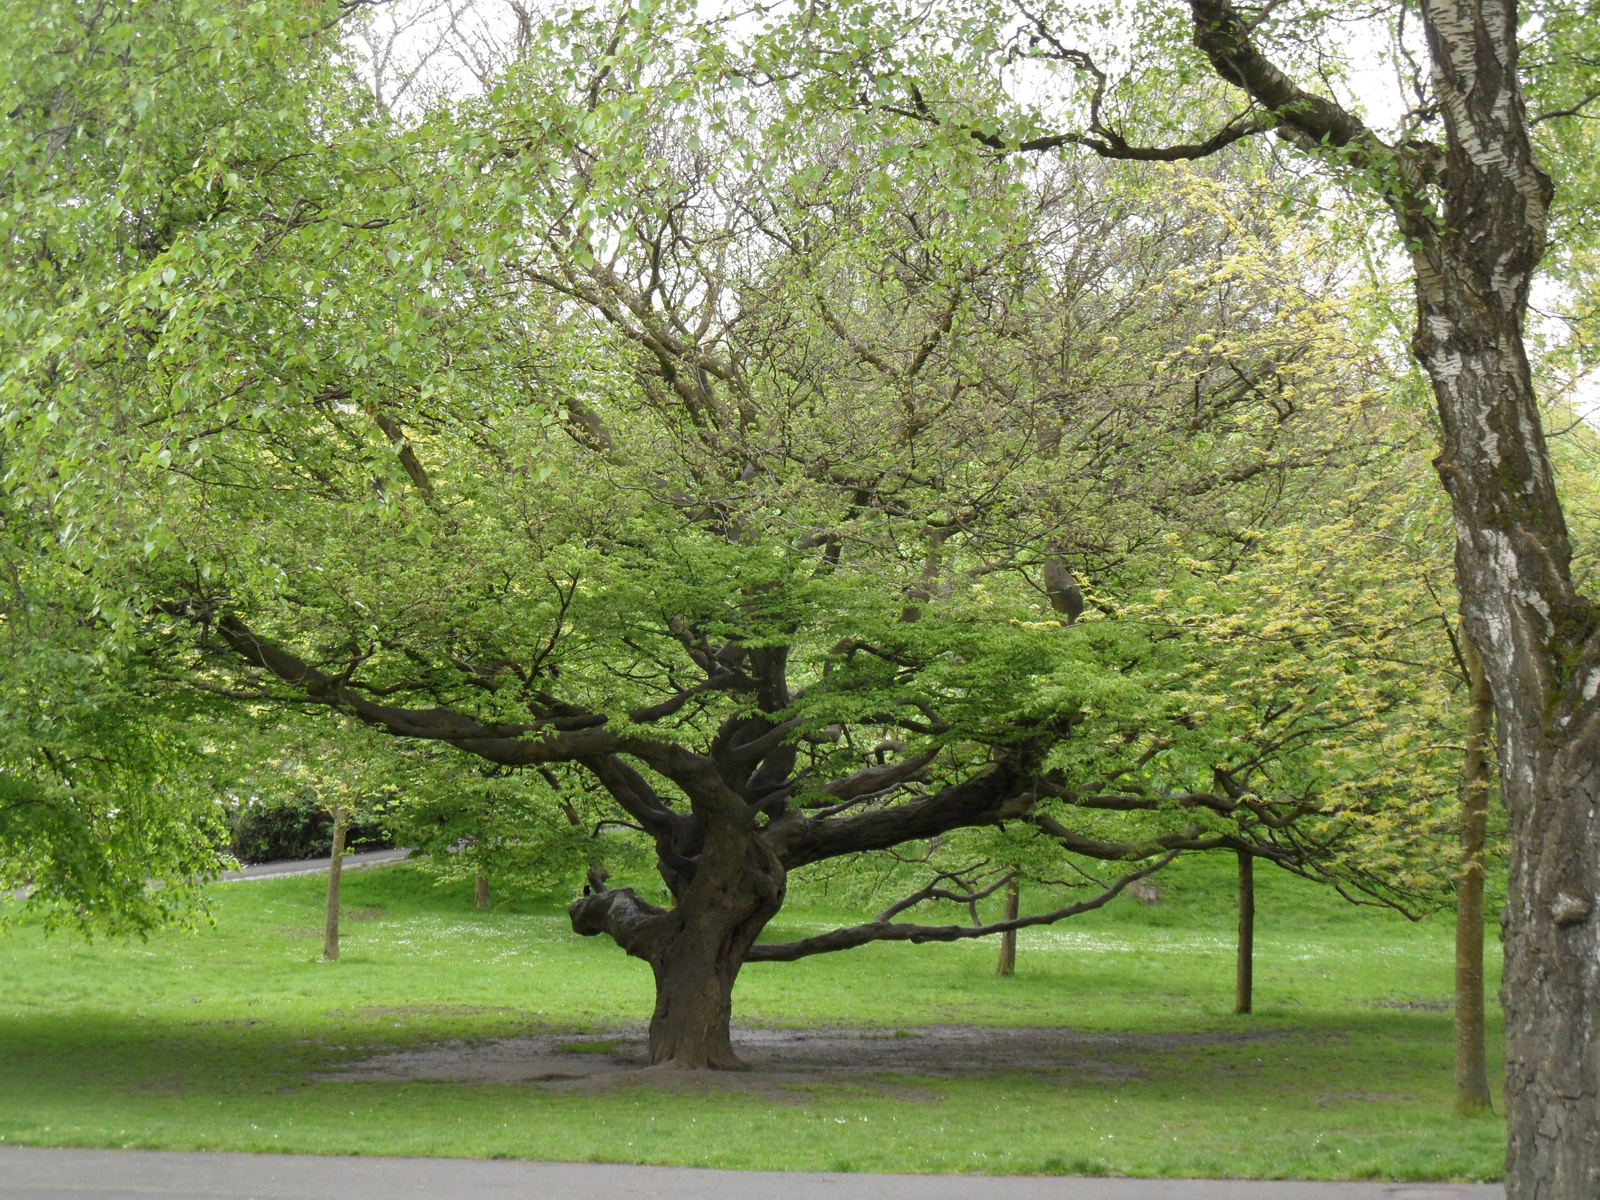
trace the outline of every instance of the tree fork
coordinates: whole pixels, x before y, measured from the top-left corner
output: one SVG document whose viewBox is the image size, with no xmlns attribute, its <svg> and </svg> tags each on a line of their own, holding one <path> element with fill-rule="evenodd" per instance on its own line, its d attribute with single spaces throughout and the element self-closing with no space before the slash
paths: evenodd
<svg viewBox="0 0 1600 1200">
<path fill-rule="evenodd" d="M 704 1070 L 738 1070 L 746 1067 L 731 1047 L 731 1000 L 733 988 L 751 945 L 783 903 L 787 873 L 753 826 L 753 813 L 737 809 L 717 811 L 708 806 L 705 816 L 709 828 L 691 878 L 670 911 L 641 900 L 629 889 L 604 889 L 604 874 L 591 871 L 591 891 L 569 908 L 575 932 L 587 936 L 606 932 L 630 955 L 649 961 L 656 981 L 656 1002 L 649 1028 L 649 1056 L 652 1067 Z"/>
</svg>

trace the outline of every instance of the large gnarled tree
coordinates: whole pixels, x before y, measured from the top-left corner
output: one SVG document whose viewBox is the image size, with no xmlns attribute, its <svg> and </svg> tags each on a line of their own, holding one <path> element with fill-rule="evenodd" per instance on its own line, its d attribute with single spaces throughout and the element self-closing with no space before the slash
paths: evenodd
<svg viewBox="0 0 1600 1200">
<path fill-rule="evenodd" d="M 187 577 L 164 611 L 201 629 L 200 677 L 237 695 L 330 705 L 403 739 L 444 744 L 501 768 L 561 771 L 552 784 L 602 789 L 620 820 L 651 841 L 667 905 L 594 871 L 570 915 L 579 933 L 607 935 L 655 972 L 651 1062 L 690 1068 L 736 1068 L 729 1032 L 734 982 L 747 961 L 786 961 L 886 940 L 959 940 L 1049 923 L 1098 906 L 1184 850 L 1242 852 L 1388 899 L 1405 890 L 1338 853 L 1366 801 L 1354 793 L 1330 801 L 1329 743 L 1412 699 L 1400 678 L 1352 700 L 1304 674 L 1262 689 L 1272 651 L 1213 670 L 1202 643 L 1240 631 L 1134 618 L 1077 621 L 1085 603 L 1068 561 L 1115 587 L 1142 588 L 1184 544 L 1226 547 L 1340 462 L 1361 463 L 1362 406 L 1335 403 L 1362 375 L 1273 272 L 1250 279 L 1263 231 L 1232 226 L 1221 192 L 1164 192 L 1159 218 L 1123 243 L 1075 180 L 1046 178 L 1017 195 L 985 167 L 969 182 L 914 171 L 897 194 L 905 225 L 882 231 L 856 177 L 833 175 L 784 201 L 675 144 L 671 130 L 642 150 L 672 164 L 614 244 L 552 203 L 555 231 L 509 261 L 563 321 L 583 311 L 595 337 L 616 337 L 600 388 L 591 362 L 534 377 L 562 400 L 558 424 L 514 414 L 495 428 L 473 428 L 406 401 L 409 490 L 401 505 L 427 532 L 425 549 L 380 521 L 347 529 L 333 507 L 283 515 L 272 544 L 297 555 L 292 580 L 232 590 Z M 1008 877 L 949 863 L 872 921 L 784 944 L 757 941 L 783 903 L 789 873 L 826 860 L 928 844 L 1013 822 L 1072 856 L 1123 865 L 1084 899 L 1006 921 L 928 925 L 908 915 L 924 901 L 979 902 Z M 1007 238 L 979 242 L 940 209 L 960 181 L 987 205 L 1017 205 Z M 248 506 L 254 458 L 207 467 L 219 504 Z M 1139 306 L 1119 294 L 1129 275 L 1162 285 Z M 542 484 L 514 465 L 533 458 L 550 467 Z M 189 514 L 197 545 L 209 518 Z M 1398 788 L 1373 787 L 1380 809 Z"/>
</svg>

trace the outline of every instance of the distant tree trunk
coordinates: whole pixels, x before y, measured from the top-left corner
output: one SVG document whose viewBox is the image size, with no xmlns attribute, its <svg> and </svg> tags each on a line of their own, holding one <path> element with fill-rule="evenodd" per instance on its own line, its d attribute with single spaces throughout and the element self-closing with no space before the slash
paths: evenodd
<svg viewBox="0 0 1600 1200">
<path fill-rule="evenodd" d="M 1253 995 L 1253 940 L 1255 909 L 1253 870 L 1254 856 L 1241 850 L 1238 854 L 1238 896 L 1239 912 L 1236 969 L 1236 993 L 1234 1009 L 1235 1014 L 1247 1014 L 1252 1011 Z"/>
<path fill-rule="evenodd" d="M 340 894 L 343 856 L 348 822 L 348 809 L 343 805 L 337 805 L 333 811 L 334 822 L 332 848 L 326 902 L 323 957 L 325 961 L 337 961 L 340 955 L 339 935 Z"/>
<path fill-rule="evenodd" d="M 481 871 L 476 873 L 475 882 L 475 907 L 479 910 L 490 910 L 491 904 L 489 881 Z"/>
<path fill-rule="evenodd" d="M 996 976 L 1006 977 L 1013 976 L 1015 972 L 1016 952 L 1016 930 L 1009 930 L 1001 934 L 1000 948 L 996 969 Z M 1005 892 L 1004 919 L 1008 921 L 1016 919 L 1019 909 L 1020 889 L 1018 880 L 1014 877 L 1007 885 Z"/>
<path fill-rule="evenodd" d="M 1462 861 L 1458 884 L 1455 963 L 1455 1110 L 1463 1116 L 1479 1113 L 1492 1108 L 1487 1076 L 1483 958 L 1485 853 L 1490 779 L 1487 746 L 1494 708 L 1481 657 L 1469 638 L 1461 638 L 1463 656 L 1470 678 L 1470 707 L 1465 738 L 1460 836 Z"/>
</svg>

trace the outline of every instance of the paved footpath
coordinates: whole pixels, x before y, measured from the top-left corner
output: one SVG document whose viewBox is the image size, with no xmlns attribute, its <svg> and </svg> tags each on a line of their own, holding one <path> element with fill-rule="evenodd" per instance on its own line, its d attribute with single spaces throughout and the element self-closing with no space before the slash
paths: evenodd
<svg viewBox="0 0 1600 1200">
<path fill-rule="evenodd" d="M 331 857 L 316 859 L 284 861 L 247 866 L 237 871 L 225 872 L 216 878 L 221 882 L 234 882 L 276 877 L 326 873 L 331 865 Z M 411 855 L 410 849 L 389 849 L 348 854 L 343 858 L 342 871 L 352 871 L 399 861 Z M 29 889 L 25 887 L 0 893 L 0 898 L 6 897 L 20 899 L 26 898 Z"/>
<path fill-rule="evenodd" d="M 56 1149 L 0 1146 L 0 1199 L 11 1200 L 397 1200 L 410 1196 L 434 1200 L 906 1200 L 1505 1200 L 1501 1185 L 1137 1179 L 751 1172 L 639 1166 L 429 1158 L 376 1158 Z"/>
<path fill-rule="evenodd" d="M 239 871 L 223 873 L 219 878 L 221 882 L 230 882 L 275 877 L 324 873 L 331 867 L 331 857 L 315 859 L 275 862 L 244 867 Z M 343 857 L 342 870 L 349 871 L 401 860 L 409 856 L 411 851 L 407 849 L 391 849 L 347 854 Z"/>
</svg>

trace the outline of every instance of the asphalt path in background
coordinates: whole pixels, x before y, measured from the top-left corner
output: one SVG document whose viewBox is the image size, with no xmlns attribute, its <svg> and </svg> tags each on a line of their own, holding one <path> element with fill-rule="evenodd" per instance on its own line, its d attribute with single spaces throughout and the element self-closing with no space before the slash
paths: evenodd
<svg viewBox="0 0 1600 1200">
<path fill-rule="evenodd" d="M 288 861 L 251 865 L 237 871 L 225 872 L 217 877 L 217 881 L 227 882 L 276 877 L 314 874 L 327 872 L 332 864 L 330 858 Z M 406 848 L 348 854 L 344 856 L 342 870 L 352 870 L 403 860 L 412 852 Z M 25 899 L 30 891 L 26 886 L 0 894 L 4 898 Z M 163 886 L 160 881 L 155 881 L 154 886 Z"/>
<path fill-rule="evenodd" d="M 218 877 L 219 881 L 226 882 L 285 876 L 313 874 L 327 872 L 331 865 L 331 857 L 259 864 L 245 867 L 238 871 L 226 872 Z M 391 849 L 347 854 L 343 858 L 342 870 L 345 871 L 402 860 L 412 852 L 407 849 Z"/>
<path fill-rule="evenodd" d="M 547 1163 L 501 1160 L 307 1156 L 64 1149 L 0 1146 L 0 1197 L 4 1200 L 151 1200 L 399 1200 L 410 1195 L 435 1200 L 928 1200 L 1505 1200 L 1500 1184 L 1263 1181 L 754 1172 L 582 1163 Z"/>
</svg>

